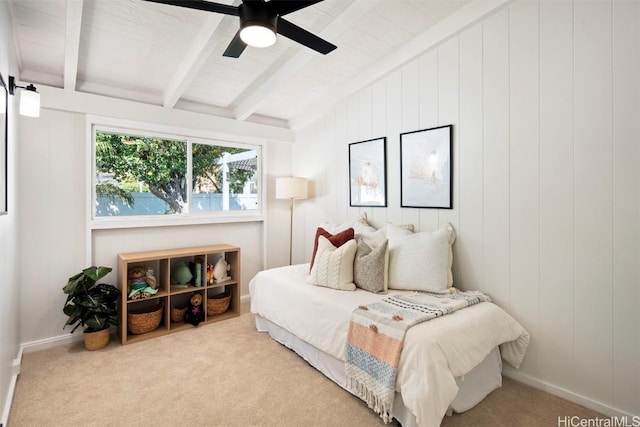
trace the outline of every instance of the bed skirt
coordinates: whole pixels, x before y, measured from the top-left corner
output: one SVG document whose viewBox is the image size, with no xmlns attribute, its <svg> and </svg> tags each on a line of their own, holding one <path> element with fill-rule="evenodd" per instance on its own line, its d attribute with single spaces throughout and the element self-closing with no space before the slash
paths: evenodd
<svg viewBox="0 0 640 427">
<path fill-rule="evenodd" d="M 450 406 L 448 413 L 452 411 L 459 413 L 472 408 L 482 400 L 490 393 L 502 385 L 502 363 L 498 346 L 490 352 L 486 358 L 471 371 L 463 377 L 456 378 L 456 382 L 459 388 L 458 394 Z M 311 365 L 347 391 L 345 377 L 344 362 L 326 353 L 311 345 L 272 322 L 258 315 L 255 315 L 256 327 L 259 332 L 268 332 L 273 339 L 293 350 Z M 417 426 L 415 415 L 406 408 L 399 393 L 396 393 L 393 410 L 394 418 L 398 420 L 403 427 L 412 427 Z"/>
</svg>

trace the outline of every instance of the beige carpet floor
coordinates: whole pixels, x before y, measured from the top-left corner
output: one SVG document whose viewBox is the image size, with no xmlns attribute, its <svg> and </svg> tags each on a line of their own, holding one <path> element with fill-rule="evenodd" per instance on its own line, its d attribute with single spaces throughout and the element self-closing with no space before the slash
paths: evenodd
<svg viewBox="0 0 640 427">
<path fill-rule="evenodd" d="M 82 342 L 24 355 L 7 427 L 38 426 L 367 426 L 385 425 L 362 402 L 326 378 L 291 351 L 254 329 L 253 317 L 243 308 L 244 314 L 240 317 L 125 346 L 114 339 L 108 347 L 96 352 L 85 351 Z M 444 418 L 442 426 L 558 426 L 558 416 L 595 417 L 599 414 L 506 378 L 503 386 L 470 411 Z"/>
</svg>

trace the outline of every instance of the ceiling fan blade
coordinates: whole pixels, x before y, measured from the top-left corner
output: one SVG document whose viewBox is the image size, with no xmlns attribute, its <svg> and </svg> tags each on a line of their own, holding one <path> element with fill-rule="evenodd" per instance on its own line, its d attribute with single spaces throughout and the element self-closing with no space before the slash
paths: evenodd
<svg viewBox="0 0 640 427">
<path fill-rule="evenodd" d="M 212 12 L 225 14 L 229 15 L 238 16 L 239 12 L 237 7 L 203 0 L 144 0 L 149 2 L 165 4 L 175 6 Z"/>
<path fill-rule="evenodd" d="M 232 40 L 223 54 L 223 56 L 228 57 L 237 58 L 240 56 L 247 46 L 240 38 L 240 31 L 238 31 Z"/>
<path fill-rule="evenodd" d="M 277 24 L 277 32 L 290 39 L 304 45 L 325 55 L 334 50 L 336 46 L 330 43 L 294 24 L 288 21 L 283 18 L 279 17 Z"/>
<path fill-rule="evenodd" d="M 319 2 L 324 0 L 270 0 L 267 4 L 270 9 L 271 10 L 280 16 L 291 13 Z"/>
</svg>

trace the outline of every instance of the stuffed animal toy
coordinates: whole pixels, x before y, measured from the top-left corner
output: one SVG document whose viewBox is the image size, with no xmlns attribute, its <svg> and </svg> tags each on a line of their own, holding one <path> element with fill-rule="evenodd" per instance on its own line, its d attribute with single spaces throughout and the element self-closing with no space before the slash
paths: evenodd
<svg viewBox="0 0 640 427">
<path fill-rule="evenodd" d="M 214 274 L 215 283 L 219 283 L 230 279 L 228 273 L 231 267 L 224 258 L 220 258 L 217 262 L 214 267 L 214 271 L 213 276 Z"/>
<path fill-rule="evenodd" d="M 214 283 L 214 265 L 210 263 L 207 266 L 207 275 L 206 280 L 209 285 L 215 284 Z"/>
<path fill-rule="evenodd" d="M 128 299 L 141 299 L 150 297 L 158 292 L 156 279 L 153 275 L 153 271 L 142 265 L 131 266 L 128 272 Z"/>
<path fill-rule="evenodd" d="M 204 310 L 202 305 L 203 301 L 203 296 L 199 293 L 194 293 L 191 297 L 185 315 L 185 320 L 195 326 L 198 326 L 199 322 L 204 321 Z"/>
<path fill-rule="evenodd" d="M 150 288 L 156 289 L 157 287 L 157 283 L 154 275 L 154 271 L 151 269 L 147 269 L 146 273 L 145 274 L 145 281 Z"/>
</svg>

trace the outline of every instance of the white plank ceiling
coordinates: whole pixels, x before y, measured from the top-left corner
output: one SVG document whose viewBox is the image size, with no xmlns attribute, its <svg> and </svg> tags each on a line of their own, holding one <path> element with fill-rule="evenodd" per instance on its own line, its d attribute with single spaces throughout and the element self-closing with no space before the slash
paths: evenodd
<svg viewBox="0 0 640 427">
<path fill-rule="evenodd" d="M 136 0 L 9 0 L 20 70 L 19 80 L 77 91 L 243 120 L 263 122 L 282 127 L 292 127 L 323 100 L 336 98 L 335 90 L 358 80 L 357 76 L 369 70 L 438 23 L 466 5 L 469 0 L 326 0 L 288 15 L 287 19 L 338 46 L 332 53 L 322 55 L 279 35 L 275 45 L 262 49 L 248 47 L 238 59 L 223 57 L 222 54 L 238 29 L 237 17 Z M 240 0 L 220 0 L 217 2 L 238 5 Z"/>
</svg>

